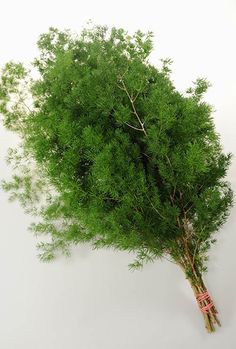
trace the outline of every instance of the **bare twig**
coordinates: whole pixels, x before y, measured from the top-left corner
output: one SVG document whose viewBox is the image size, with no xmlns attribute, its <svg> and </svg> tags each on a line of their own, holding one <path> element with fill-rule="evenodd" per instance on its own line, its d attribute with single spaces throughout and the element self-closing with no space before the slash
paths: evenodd
<svg viewBox="0 0 236 349">
<path fill-rule="evenodd" d="M 155 211 L 156 212 L 157 212 L 160 217 L 164 219 L 165 219 L 167 218 L 163 216 L 157 209 L 153 204 L 147 195 L 146 195 L 152 207 Z"/>
<path fill-rule="evenodd" d="M 193 258 L 192 256 L 193 263 L 195 263 L 195 259 L 197 251 L 199 247 L 200 238 L 199 238 L 196 243 L 193 253 Z"/>
<path fill-rule="evenodd" d="M 158 213 L 161 218 L 166 219 L 156 208 L 150 200 L 151 205 L 156 212 Z"/>
<path fill-rule="evenodd" d="M 138 131 L 142 131 L 143 133 L 143 129 L 139 128 L 136 127 L 129 124 L 130 123 L 125 122 L 126 125 Z"/>
<path fill-rule="evenodd" d="M 123 86 L 118 85 L 118 87 L 124 91 L 125 91 L 126 95 L 127 95 L 132 107 L 134 115 L 135 115 L 141 127 L 140 129 L 136 128 L 137 129 L 140 131 L 144 132 L 145 135 L 147 136 L 147 135 L 146 131 L 144 127 L 144 123 L 140 118 L 137 112 L 134 102 L 135 101 L 137 97 L 140 92 L 139 90 L 138 94 L 134 97 L 129 93 L 122 77 L 119 78 L 119 79 L 122 85 Z M 129 125 L 130 127 L 135 128 L 133 127 Z"/>
<path fill-rule="evenodd" d="M 166 156 L 167 160 L 172 170 L 173 170 L 173 168 L 169 158 L 167 154 Z"/>
<path fill-rule="evenodd" d="M 136 95 L 133 99 L 134 103 L 135 101 L 141 92 L 141 90 L 142 84 L 141 84 L 139 89 Z"/>
</svg>

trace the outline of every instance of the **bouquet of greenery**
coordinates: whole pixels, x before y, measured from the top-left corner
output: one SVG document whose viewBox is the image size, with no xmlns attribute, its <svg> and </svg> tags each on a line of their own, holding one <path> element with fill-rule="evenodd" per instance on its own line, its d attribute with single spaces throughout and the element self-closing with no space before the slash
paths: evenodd
<svg viewBox="0 0 236 349">
<path fill-rule="evenodd" d="M 132 36 L 122 29 L 97 26 L 91 29 L 84 29 L 80 36 L 67 31 L 50 28 L 48 33 L 42 35 L 38 41 L 39 55 L 28 69 L 19 63 L 8 62 L 2 70 L 0 77 L 0 109 L 5 127 L 21 136 L 21 145 L 16 149 L 9 149 L 8 160 L 15 167 L 11 181 L 3 181 L 2 187 L 9 192 L 11 199 L 18 199 L 27 211 L 42 218 L 30 226 L 34 233 L 47 236 L 39 245 L 41 260 L 50 261 L 60 250 L 67 255 L 71 244 L 90 242 L 94 248 L 107 247 L 134 253 L 136 257 L 130 268 L 140 268 L 147 262 L 165 257 L 180 266 L 190 283 L 204 318 L 208 332 L 214 331 L 216 324 L 220 325 L 216 308 L 201 277 L 206 270 L 206 264 L 209 247 L 215 242 L 215 234 L 226 220 L 233 202 L 233 195 L 229 185 L 224 179 L 231 160 L 231 154 L 224 154 L 214 124 L 211 106 L 202 100 L 209 84 L 205 79 L 199 79 L 183 95 L 176 90 L 170 78 L 170 59 L 162 59 L 162 67 L 158 70 L 148 60 L 152 47 L 152 33 L 145 34 L 139 31 Z"/>
</svg>

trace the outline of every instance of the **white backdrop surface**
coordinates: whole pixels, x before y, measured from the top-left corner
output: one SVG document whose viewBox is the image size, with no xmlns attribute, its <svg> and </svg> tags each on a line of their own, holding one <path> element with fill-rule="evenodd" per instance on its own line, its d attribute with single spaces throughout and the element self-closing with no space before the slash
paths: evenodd
<svg viewBox="0 0 236 349">
<path fill-rule="evenodd" d="M 223 326 L 213 335 L 206 334 L 201 315 L 198 310 L 190 288 L 181 271 L 173 264 L 163 261 L 147 265 L 142 271 L 130 272 L 127 266 L 132 259 L 131 255 L 104 250 L 91 251 L 87 245 L 74 248 L 70 259 L 60 258 L 49 264 L 43 264 L 37 259 L 36 240 L 26 229 L 33 218 L 25 215 L 17 203 L 9 203 L 6 194 L 0 191 L 1 240 L 0 250 L 0 349 L 124 349 L 221 348 L 236 349 L 236 257 L 235 253 L 236 239 L 235 229 L 236 217 L 236 207 L 232 210 L 230 218 L 218 235 L 218 242 L 211 251 L 207 284 L 219 310 Z M 0 38 L 0 65 L 11 59 L 28 63 L 37 53 L 36 45 L 37 37 L 52 25 L 61 29 L 68 28 L 79 32 L 90 18 L 96 24 L 123 27 L 132 33 L 138 29 L 155 33 L 155 48 L 151 60 L 158 65 L 160 58 L 170 57 L 174 60 L 172 77 L 178 89 L 184 91 L 198 77 L 206 77 L 213 83 L 205 99 L 216 107 L 215 123 L 226 152 L 236 153 L 236 51 L 235 47 L 236 25 L 236 1 L 187 0 L 125 1 L 88 0 L 84 2 L 71 0 L 51 1 L 9 0 L 1 3 Z M 0 127 L 0 177 L 7 178 L 11 172 L 5 162 L 7 148 L 18 143 L 17 137 Z M 236 163 L 235 158 L 227 176 L 236 192 Z"/>
</svg>

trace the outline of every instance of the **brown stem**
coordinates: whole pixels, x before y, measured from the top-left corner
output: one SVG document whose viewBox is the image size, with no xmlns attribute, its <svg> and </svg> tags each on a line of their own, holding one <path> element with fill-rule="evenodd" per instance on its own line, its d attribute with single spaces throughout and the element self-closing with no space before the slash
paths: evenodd
<svg viewBox="0 0 236 349">
<path fill-rule="evenodd" d="M 187 269 L 188 267 L 185 261 L 182 260 L 179 264 L 182 269 L 184 272 L 190 284 L 196 298 L 197 298 L 198 295 L 208 291 L 202 278 L 202 276 L 198 269 L 197 268 L 195 264 L 194 268 L 194 272 L 191 276 L 191 278 L 188 274 Z M 208 332 L 211 333 L 215 331 L 215 325 L 221 326 L 220 322 L 217 315 L 218 313 L 214 304 L 207 312 L 202 312 L 204 318 L 205 326 Z M 201 304 L 201 308 L 204 306 L 208 305 L 212 300 L 212 299 L 208 300 L 205 300 L 200 303 Z"/>
<path fill-rule="evenodd" d="M 200 294 L 205 294 L 206 292 L 209 294 L 205 285 L 202 278 L 202 275 L 197 265 L 195 256 L 196 252 L 195 250 L 192 254 L 192 250 L 190 247 L 189 240 L 191 240 L 191 232 L 189 228 L 189 222 L 187 218 L 185 210 L 183 208 L 183 220 L 184 224 L 182 226 L 178 220 L 177 221 L 179 228 L 184 228 L 184 234 L 179 238 L 177 242 L 181 252 L 181 256 L 178 261 L 178 263 L 181 267 L 190 283 L 196 298 L 197 299 Z M 207 298 L 209 299 L 204 299 L 198 302 L 202 312 L 204 318 L 206 330 L 210 333 L 215 331 L 215 324 L 221 325 L 219 320 L 217 316 L 217 311 L 215 305 L 211 306 L 204 312 L 202 308 L 208 306 L 213 302 L 211 298 Z"/>
</svg>

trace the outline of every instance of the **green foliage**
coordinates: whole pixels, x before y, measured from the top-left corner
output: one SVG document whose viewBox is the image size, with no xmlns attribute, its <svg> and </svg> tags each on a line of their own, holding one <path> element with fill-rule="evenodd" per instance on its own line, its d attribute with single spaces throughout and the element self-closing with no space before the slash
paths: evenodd
<svg viewBox="0 0 236 349">
<path fill-rule="evenodd" d="M 85 29 L 80 36 L 50 28 L 48 33 L 41 35 L 38 44 L 40 55 L 32 64 L 32 69 L 37 69 L 40 76 L 36 79 L 31 79 L 31 73 L 20 64 L 9 62 L 2 70 L 0 84 L 0 110 L 4 117 L 4 125 L 19 134 L 22 140 L 22 156 L 13 150 L 9 154 L 9 161 L 16 164 L 12 181 L 3 183 L 3 189 L 11 193 L 11 199 L 18 199 L 27 210 L 37 214 L 41 217 L 41 222 L 32 224 L 31 229 L 37 235 L 49 236 L 50 240 L 39 244 L 42 260 L 51 260 L 59 249 L 68 255 L 70 244 L 89 242 L 94 248 L 107 247 L 136 253 L 137 258 L 130 267 L 138 268 L 147 262 L 168 255 L 177 263 L 185 251 L 180 238 L 187 238 L 188 247 L 199 267 L 204 271 L 206 254 L 211 244 L 215 242 L 212 236 L 225 222 L 233 201 L 231 188 L 224 179 L 232 155 L 223 153 L 213 122 L 211 106 L 203 101 L 203 96 L 210 84 L 205 79 L 198 79 L 185 95 L 178 92 L 169 78 L 171 59 L 162 60 L 164 66 L 159 70 L 149 63 L 148 57 L 152 49 L 152 33 L 145 34 L 139 31 L 132 36 L 122 29 L 113 28 L 109 31 L 106 27 L 97 26 L 92 29 Z"/>
</svg>

